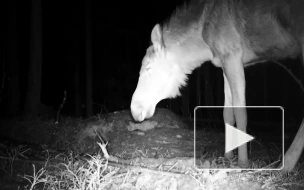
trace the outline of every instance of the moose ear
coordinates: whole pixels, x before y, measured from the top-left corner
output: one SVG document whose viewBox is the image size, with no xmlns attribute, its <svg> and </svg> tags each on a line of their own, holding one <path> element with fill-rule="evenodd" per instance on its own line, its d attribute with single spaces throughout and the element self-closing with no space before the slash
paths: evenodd
<svg viewBox="0 0 304 190">
<path fill-rule="evenodd" d="M 163 46 L 161 29 L 159 24 L 155 25 L 152 31 L 151 36 L 151 40 L 153 44 L 154 48 L 156 51 L 162 49 Z"/>
</svg>

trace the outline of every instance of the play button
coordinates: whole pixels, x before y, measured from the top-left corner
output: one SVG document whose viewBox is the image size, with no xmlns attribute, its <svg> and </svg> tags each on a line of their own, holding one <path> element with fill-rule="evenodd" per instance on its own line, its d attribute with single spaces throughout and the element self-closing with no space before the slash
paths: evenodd
<svg viewBox="0 0 304 190">
<path fill-rule="evenodd" d="M 226 153 L 254 139 L 255 138 L 243 132 L 228 124 L 225 124 L 225 131 L 226 129 L 225 136 L 225 151 Z"/>
</svg>

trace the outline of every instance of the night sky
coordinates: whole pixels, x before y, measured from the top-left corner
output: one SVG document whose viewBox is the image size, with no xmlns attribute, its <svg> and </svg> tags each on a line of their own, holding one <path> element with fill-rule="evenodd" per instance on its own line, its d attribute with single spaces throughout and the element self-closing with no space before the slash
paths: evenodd
<svg viewBox="0 0 304 190">
<path fill-rule="evenodd" d="M 155 24 L 164 22 L 178 6 L 182 4 L 183 0 L 123 1 L 99 1 L 91 0 L 90 6 L 92 43 L 93 87 L 93 104 L 94 114 L 99 113 L 101 109 L 101 105 L 105 105 L 109 111 L 124 109 L 129 109 L 132 95 L 136 87 L 142 59 L 150 43 L 151 31 Z M 41 103 L 56 108 L 62 102 L 63 92 L 67 90 L 67 100 L 62 111 L 64 115 L 74 116 L 74 97 L 75 63 L 80 64 L 80 89 L 83 106 L 85 102 L 85 66 L 86 62 L 85 46 L 86 42 L 85 33 L 86 26 L 85 11 L 86 1 L 43 1 L 42 10 L 43 38 L 43 58 Z M 303 113 L 303 93 L 287 72 L 272 62 L 251 67 L 246 70 L 247 86 L 247 105 L 261 105 L 284 106 L 286 115 L 299 122 Z M 18 59 L 20 66 L 21 98 L 20 111 L 24 103 L 26 91 L 30 50 L 30 25 L 31 1 L 17 1 L 17 31 Z M 222 80 L 222 71 L 206 62 L 200 69 L 208 68 L 210 72 L 209 83 L 220 84 Z M 288 60 L 283 63 L 293 63 L 288 65 L 295 75 L 303 80 L 303 67 L 299 59 L 292 61 Z M 193 76 L 189 78 L 192 95 L 191 99 L 195 99 L 195 86 Z M 2 96 L 5 103 L 6 94 L 5 87 Z M 224 93 L 217 91 L 215 86 L 212 94 Z M 224 100 L 215 102 L 216 105 L 222 105 Z M 166 107 L 167 103 L 160 103 L 159 107 Z M 1 108 L 1 114 L 5 116 L 5 108 Z M 190 101 L 191 110 L 196 104 Z M 180 113 L 180 109 L 176 108 L 175 112 Z M 181 100 L 176 98 L 173 102 L 178 102 Z M 1 57 L 5 56 L 4 50 Z M 4 63 L 2 58 L 1 67 Z M 7 20 L 5 27 L 9 24 Z"/>
</svg>

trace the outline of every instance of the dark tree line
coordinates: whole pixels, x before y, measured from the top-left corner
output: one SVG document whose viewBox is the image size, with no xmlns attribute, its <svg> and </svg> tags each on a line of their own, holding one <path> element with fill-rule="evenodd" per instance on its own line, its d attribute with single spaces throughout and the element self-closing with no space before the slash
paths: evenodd
<svg viewBox="0 0 304 190">
<path fill-rule="evenodd" d="M 19 35 L 22 31 L 18 31 L 18 24 L 20 15 L 18 15 L 18 1 L 14 0 L 7 1 L 7 32 L 5 44 L 5 48 L 2 77 L 1 100 L 1 109 L 4 115 L 9 116 L 23 115 L 27 119 L 32 119 L 36 117 L 40 114 L 54 114 L 56 111 L 56 107 L 52 108 L 45 106 L 41 103 L 41 95 L 43 72 L 43 41 L 43 36 L 44 32 L 43 27 L 43 8 L 41 0 L 32 0 L 31 3 L 29 35 L 29 50 L 21 50 L 29 52 L 29 61 L 25 71 L 27 77 L 26 87 L 21 86 L 20 81 L 20 65 L 27 63 L 20 62 L 19 55 L 20 49 L 18 40 L 20 40 Z M 75 112 L 75 116 L 81 116 L 81 110 L 80 75 L 80 61 L 79 52 L 80 42 L 79 37 L 80 32 L 76 32 L 76 34 L 71 35 L 69 47 L 67 53 L 67 64 L 74 74 L 72 75 L 73 85 L 71 96 L 74 100 Z M 86 13 L 85 21 L 86 25 L 85 36 L 86 61 L 85 66 L 86 95 L 85 102 L 86 108 L 85 113 L 86 117 L 92 115 L 92 60 L 91 25 L 90 2 L 86 0 L 85 10 L 82 11 Z M 77 19 L 71 18 L 72 23 L 69 32 L 73 33 L 73 29 L 78 30 L 79 20 L 79 12 L 75 11 L 71 11 Z M 21 93 L 22 89 L 26 89 L 26 93 Z M 20 100 L 25 99 L 24 102 Z"/>
</svg>

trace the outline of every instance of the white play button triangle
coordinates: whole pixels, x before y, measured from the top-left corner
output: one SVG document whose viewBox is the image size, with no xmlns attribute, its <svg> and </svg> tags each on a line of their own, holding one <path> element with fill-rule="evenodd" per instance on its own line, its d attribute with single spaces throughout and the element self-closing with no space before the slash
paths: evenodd
<svg viewBox="0 0 304 190">
<path fill-rule="evenodd" d="M 225 151 L 226 153 L 244 144 L 245 143 L 250 141 L 254 139 L 255 138 L 245 133 L 226 123 L 225 126 Z"/>
</svg>

